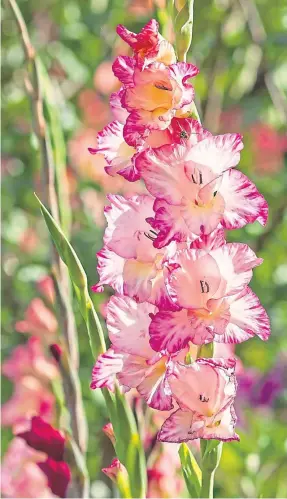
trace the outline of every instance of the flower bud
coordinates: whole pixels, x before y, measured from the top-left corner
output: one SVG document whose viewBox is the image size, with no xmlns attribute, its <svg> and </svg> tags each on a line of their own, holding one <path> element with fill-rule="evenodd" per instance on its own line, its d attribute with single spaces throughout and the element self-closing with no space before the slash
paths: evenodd
<svg viewBox="0 0 287 499">
<path fill-rule="evenodd" d="M 176 40 L 176 44 L 177 54 L 179 61 L 186 61 L 186 55 L 189 49 L 192 39 L 193 17 L 193 6 L 194 0 L 180 0 L 175 3 L 175 12 L 178 11 L 176 15 L 174 26 Z"/>
<path fill-rule="evenodd" d="M 107 424 L 103 426 L 102 430 L 108 438 L 109 438 L 113 445 L 115 445 L 115 436 L 112 424 L 111 423 L 107 423 Z"/>
</svg>

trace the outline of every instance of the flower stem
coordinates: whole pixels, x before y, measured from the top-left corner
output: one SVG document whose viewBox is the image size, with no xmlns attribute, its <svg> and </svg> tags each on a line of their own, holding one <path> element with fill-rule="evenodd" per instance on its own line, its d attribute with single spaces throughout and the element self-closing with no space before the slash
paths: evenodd
<svg viewBox="0 0 287 499">
<path fill-rule="evenodd" d="M 213 499 L 214 478 L 216 469 L 219 465 L 221 457 L 222 451 L 223 443 L 216 440 L 201 440 L 201 444 L 202 476 L 202 481 L 200 497 L 203 498 Z"/>
<path fill-rule="evenodd" d="M 200 497 L 202 498 L 206 498 L 213 499 L 213 493 L 214 481 L 215 469 L 212 471 L 208 470 L 203 467 L 202 470 L 202 484 Z"/>
</svg>

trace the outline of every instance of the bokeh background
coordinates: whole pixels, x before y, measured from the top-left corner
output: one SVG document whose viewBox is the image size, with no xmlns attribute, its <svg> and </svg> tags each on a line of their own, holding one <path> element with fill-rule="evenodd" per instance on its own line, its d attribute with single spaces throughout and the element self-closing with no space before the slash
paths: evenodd
<svg viewBox="0 0 287 499">
<path fill-rule="evenodd" d="M 271 317 L 272 334 L 268 344 L 256 338 L 235 348 L 242 362 L 238 375 L 239 386 L 237 402 L 238 426 L 241 442 L 224 444 L 222 462 L 216 476 L 216 497 L 287 497 L 286 377 L 287 309 L 287 235 L 286 212 L 287 178 L 286 96 L 287 78 L 287 12 L 284 0 L 195 0 L 193 40 L 188 59 L 200 67 L 200 73 L 195 79 L 196 103 L 204 125 L 214 133 L 241 132 L 245 138 L 240 169 L 254 181 L 269 203 L 270 213 L 267 227 L 262 228 L 258 223 L 228 234 L 229 240 L 248 243 L 264 260 L 264 264 L 255 270 L 251 286 L 258 295 Z M 70 202 L 73 214 L 72 242 L 85 268 L 91 286 L 96 282 L 96 253 L 101 247 L 105 223 L 103 213 L 106 192 L 128 193 L 141 191 L 144 186 L 109 177 L 104 172 L 105 161 L 100 155 L 90 156 L 87 146 L 95 147 L 97 132 L 111 120 L 108 102 L 110 93 L 120 88 L 111 70 L 112 60 L 119 54 L 127 54 L 127 46 L 116 36 L 115 27 L 119 22 L 136 32 L 152 17 L 158 18 L 166 37 L 172 36 L 163 0 L 44 0 L 18 0 L 32 40 L 51 78 L 66 144 Z M 17 28 L 8 8 L 3 11 L 2 86 L 3 119 L 2 124 L 2 255 L 2 359 L 5 364 L 19 345 L 27 345 L 28 336 L 24 331 L 44 336 L 55 333 L 58 325 L 46 309 L 53 309 L 49 296 L 50 249 L 47 231 L 34 197 L 34 190 L 41 196 L 39 152 L 31 126 L 31 115 L 24 82 L 24 56 Z M 75 303 L 75 312 L 79 334 L 81 363 L 79 372 L 89 428 L 88 466 L 92 483 L 91 494 L 95 497 L 111 497 L 115 492 L 101 470 L 113 457 L 113 447 L 100 429 L 108 421 L 102 395 L 89 389 L 93 361 L 84 326 Z M 19 373 L 16 381 L 2 375 L 2 403 L 10 402 L 10 416 L 3 421 L 2 436 L 2 450 L 4 454 L 12 437 L 11 425 L 16 412 L 30 410 L 44 382 L 38 377 L 36 388 L 27 387 Z M 143 406 L 138 410 L 146 421 L 146 445 L 149 452 L 157 453 L 154 437 L 157 424 Z M 162 481 L 161 497 L 188 497 L 179 475 L 175 491 L 170 483 Z M 178 474 L 176 458 L 164 460 L 160 467 L 167 472 L 168 477 Z M 92 295 L 99 314 L 104 317 L 104 304 L 110 295 Z M 149 495 L 159 494 L 150 484 Z"/>
</svg>

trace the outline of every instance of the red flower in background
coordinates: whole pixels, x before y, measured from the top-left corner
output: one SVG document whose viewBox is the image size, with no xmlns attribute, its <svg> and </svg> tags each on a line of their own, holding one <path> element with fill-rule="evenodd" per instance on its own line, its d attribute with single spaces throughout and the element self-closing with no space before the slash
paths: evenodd
<svg viewBox="0 0 287 499">
<path fill-rule="evenodd" d="M 60 497 L 65 497 L 67 489 L 71 476 L 70 468 L 64 460 L 65 439 L 63 435 L 40 417 L 33 417 L 31 421 L 31 426 L 29 430 L 18 434 L 17 437 L 24 439 L 29 446 L 38 451 L 45 453 L 48 456 L 44 462 L 37 463 L 41 470 L 44 472 L 48 479 L 48 485 L 54 494 Z"/>
</svg>

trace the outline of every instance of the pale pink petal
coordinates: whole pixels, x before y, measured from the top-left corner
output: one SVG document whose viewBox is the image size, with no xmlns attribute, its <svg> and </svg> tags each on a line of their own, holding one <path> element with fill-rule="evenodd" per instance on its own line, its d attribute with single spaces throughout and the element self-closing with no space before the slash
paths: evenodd
<svg viewBox="0 0 287 499">
<path fill-rule="evenodd" d="M 152 289 L 152 279 L 156 277 L 157 270 L 153 262 L 143 262 L 131 259 L 126 261 L 123 272 L 123 279 L 124 283 L 123 288 L 124 294 L 134 299 L 135 301 L 140 302 L 149 301 Z"/>
<path fill-rule="evenodd" d="M 174 268 L 169 274 L 166 282 L 168 293 L 174 302 L 181 307 L 190 309 L 201 308 L 205 308 L 207 301 L 215 295 L 221 284 L 222 279 L 220 273 L 220 271 L 215 259 L 210 255 L 200 250 L 193 250 L 182 250 L 177 252 L 171 261 L 167 262 L 169 264 L 176 264 L 177 268 Z"/>
<path fill-rule="evenodd" d="M 231 403 L 235 396 L 237 386 L 234 374 L 234 365 L 235 361 L 231 362 L 225 359 L 199 359 L 189 365 L 178 364 L 176 370 L 168 378 L 172 393 L 181 408 L 190 410 L 209 418 L 217 415 L 226 405 Z"/>
<path fill-rule="evenodd" d="M 231 404 L 226 407 L 224 411 L 218 414 L 211 424 L 206 424 L 202 430 L 202 434 L 200 438 L 208 439 L 215 439 L 226 442 L 235 440 L 239 441 L 240 440 L 239 436 L 235 433 L 234 429 L 237 421 L 237 418 L 235 413 L 234 406 Z"/>
<path fill-rule="evenodd" d="M 115 60 L 112 67 L 114 74 L 125 86 L 126 87 L 133 86 L 134 82 L 135 61 L 133 58 L 126 56 L 118 56 Z"/>
<path fill-rule="evenodd" d="M 199 235 L 204 234 L 208 234 L 217 229 L 222 219 L 225 208 L 225 201 L 222 195 L 218 191 L 215 196 L 213 194 L 211 200 L 206 201 L 201 198 L 201 204 L 196 200 L 191 200 L 185 196 L 182 200 L 181 211 L 182 218 L 186 225 L 186 229 L 187 237 L 190 232 Z M 200 199 L 203 188 L 198 193 L 198 199 Z M 211 196 L 209 192 L 207 196 Z M 191 187 L 191 183 L 188 185 Z"/>
<path fill-rule="evenodd" d="M 248 245 L 240 243 L 228 243 L 216 249 L 210 251 L 210 255 L 214 258 L 219 268 L 220 274 L 225 283 L 224 288 L 220 287 L 212 298 L 220 298 L 225 295 L 235 293 L 243 289 L 250 281 L 252 277 L 252 269 L 261 264 L 263 260 L 257 257 L 253 250 Z"/>
<path fill-rule="evenodd" d="M 148 190 L 154 197 L 163 199 L 171 204 L 180 205 L 184 195 L 188 196 L 193 186 L 188 180 L 185 173 L 184 162 L 186 151 L 185 147 L 181 145 L 166 145 L 154 150 L 147 149 L 138 155 L 136 162 L 136 166 L 145 183 Z"/>
<path fill-rule="evenodd" d="M 104 285 L 109 285 L 116 291 L 121 294 L 123 293 L 123 272 L 125 260 L 104 246 L 103 249 L 98 252 L 97 255 L 98 262 L 97 269 L 100 279 L 96 285 L 92 286 L 92 290 L 95 292 L 103 292 Z"/>
<path fill-rule="evenodd" d="M 2 365 L 2 373 L 13 381 L 16 382 L 24 376 L 29 374 L 34 376 L 45 382 L 48 382 L 60 375 L 55 363 L 50 359 L 45 357 L 42 343 L 39 337 L 31 336 L 25 345 L 19 345 L 12 350 L 10 357 L 6 358 Z"/>
<path fill-rule="evenodd" d="M 108 195 L 108 199 L 112 205 L 105 207 L 105 214 L 108 224 L 105 232 L 104 241 L 107 248 L 123 258 L 135 258 L 139 257 L 145 261 L 152 261 L 155 253 L 151 240 L 145 234 L 149 234 L 150 226 L 146 221 L 147 218 L 153 215 L 153 198 L 147 195 L 134 196 L 128 199 L 118 195 Z"/>
<path fill-rule="evenodd" d="M 144 378 L 149 367 L 145 358 L 141 356 L 131 355 L 124 355 L 124 360 L 123 364 L 122 369 L 118 372 L 117 377 L 121 385 L 123 385 L 129 388 L 136 388 L 141 382 Z"/>
<path fill-rule="evenodd" d="M 54 396 L 49 389 L 45 386 L 36 377 L 29 375 L 21 377 L 14 385 L 14 391 L 10 399 L 1 406 L 1 424 L 4 426 L 10 426 L 14 427 L 20 424 L 34 416 L 41 416 L 48 422 L 53 416 L 53 410 L 55 402 Z"/>
<path fill-rule="evenodd" d="M 212 136 L 201 141 L 192 148 L 190 150 L 188 154 L 188 160 L 193 162 L 210 168 L 214 174 L 221 174 L 226 170 L 235 166 L 239 163 L 240 157 L 240 152 L 243 148 L 242 137 L 238 134 L 225 134 L 227 135 Z"/>
<path fill-rule="evenodd" d="M 154 353 L 149 344 L 149 327 L 151 320 L 149 314 L 154 313 L 155 309 L 154 305 L 147 303 L 137 303 L 129 297 L 123 296 L 112 296 L 107 307 L 107 326 L 110 339 L 114 347 L 121 351 L 131 354 L 138 355 L 148 359 L 152 357 Z"/>
<path fill-rule="evenodd" d="M 115 92 L 111 94 L 110 99 L 110 105 L 111 109 L 114 119 L 118 121 L 123 124 L 125 123 L 129 115 L 126 109 L 122 107 L 121 101 L 123 96 L 124 90 L 124 88 L 122 88 L 117 92 Z"/>
<path fill-rule="evenodd" d="M 31 447 L 21 438 L 16 437 L 11 441 L 7 450 L 3 458 L 1 469 L 1 491 L 3 496 L 13 498 L 56 498 L 49 487 L 47 477 L 37 464 L 47 460 L 47 454 L 37 451 Z"/>
<path fill-rule="evenodd" d="M 166 420 L 162 426 L 157 438 L 163 442 L 171 442 L 175 443 L 184 442 L 200 437 L 203 428 L 205 423 L 205 418 L 202 416 L 196 414 L 195 412 L 178 409 L 178 410 L 171 414 L 171 416 Z"/>
<path fill-rule="evenodd" d="M 163 364 L 166 362 L 163 360 L 154 365 L 150 367 L 144 378 L 141 382 L 137 387 L 137 389 L 141 396 L 145 399 L 147 403 L 151 408 L 163 411 L 170 410 L 173 408 L 171 391 L 165 373 L 162 372 L 165 367 Z"/>
<path fill-rule="evenodd" d="M 265 199 L 259 192 L 254 184 L 242 173 L 236 170 L 232 170 L 223 176 L 222 182 L 220 190 L 225 201 L 225 207 L 224 216 L 222 222 L 223 227 L 227 229 L 237 229 L 242 227 L 249 223 L 257 221 L 263 226 L 266 224 L 268 216 L 268 205 Z"/>
<path fill-rule="evenodd" d="M 234 295 L 228 299 L 230 308 L 230 321 L 224 334 L 222 335 L 215 336 L 215 341 L 227 343 L 240 343 L 249 339 L 256 335 L 261 339 L 265 341 L 268 340 L 270 333 L 270 322 L 267 314 L 265 310 L 262 306 L 257 296 L 253 293 L 251 289 L 248 287 L 238 295 Z"/>
<path fill-rule="evenodd" d="M 88 148 L 91 154 L 96 154 L 100 153 L 103 154 L 108 164 L 105 168 L 106 173 L 112 176 L 119 174 L 130 181 L 135 181 L 139 179 L 139 175 L 135 167 L 135 162 L 136 148 L 127 145 L 123 137 L 123 124 L 117 121 L 114 121 L 106 126 L 102 131 L 98 133 L 97 138 L 98 148 Z"/>
<path fill-rule="evenodd" d="M 34 298 L 30 303 L 25 313 L 25 320 L 19 321 L 15 324 L 16 331 L 23 333 L 29 333 L 39 337 L 44 340 L 48 343 L 53 343 L 57 341 L 57 334 L 58 324 L 55 316 L 51 310 L 46 306 L 42 299 L 38 298 Z"/>
<path fill-rule="evenodd" d="M 104 354 L 100 354 L 93 368 L 92 373 L 92 381 L 90 385 L 91 389 L 103 388 L 105 387 L 112 391 L 114 390 L 114 386 L 116 374 L 122 371 L 123 366 L 124 356 L 122 353 L 116 352 L 113 348 L 109 348 Z"/>
<path fill-rule="evenodd" d="M 194 331 L 193 343 L 199 345 L 213 341 L 215 334 L 220 335 L 225 333 L 227 325 L 229 324 L 230 316 L 229 306 L 227 300 L 217 299 L 209 299 L 206 305 L 206 309 L 190 311 L 190 326 Z"/>
</svg>

